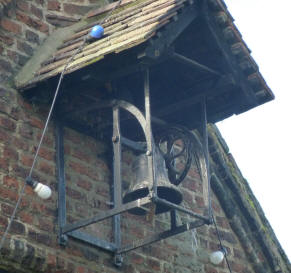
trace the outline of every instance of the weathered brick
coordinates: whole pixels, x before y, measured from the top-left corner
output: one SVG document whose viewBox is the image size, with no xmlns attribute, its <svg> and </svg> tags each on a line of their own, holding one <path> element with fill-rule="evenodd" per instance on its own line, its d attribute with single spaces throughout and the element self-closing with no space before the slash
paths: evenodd
<svg viewBox="0 0 291 273">
<path fill-rule="evenodd" d="M 29 213 L 23 212 L 23 211 L 19 213 L 19 217 L 20 219 L 23 223 L 27 223 L 31 225 L 31 224 L 35 224 L 33 222 L 33 215 Z"/>
<path fill-rule="evenodd" d="M 56 168 L 51 164 L 42 160 L 38 163 L 38 167 L 37 169 L 45 174 L 52 175 L 54 175 L 55 171 L 54 169 Z"/>
<path fill-rule="evenodd" d="M 39 8 L 32 4 L 31 5 L 31 10 L 30 8 L 31 13 L 40 19 L 43 19 L 43 11 Z"/>
<path fill-rule="evenodd" d="M 5 215 L 10 217 L 12 214 L 14 210 L 14 206 L 12 206 L 8 204 L 3 203 L 2 205 L 1 203 L 1 213 Z"/>
<path fill-rule="evenodd" d="M 39 44 L 40 42 L 39 35 L 36 33 L 30 30 L 26 30 L 25 35 L 26 40 L 32 43 Z"/>
<path fill-rule="evenodd" d="M 22 30 L 22 28 L 20 24 L 15 22 L 10 19 L 6 18 L 2 18 L 1 21 L 1 25 L 3 28 L 4 29 L 15 34 L 21 34 Z"/>
<path fill-rule="evenodd" d="M 18 154 L 17 150 L 10 148 L 6 146 L 4 149 L 3 156 L 4 154 L 4 157 L 8 160 L 12 160 L 10 159 L 17 161 L 18 159 Z"/>
<path fill-rule="evenodd" d="M 85 201 L 84 198 L 85 198 L 84 195 L 83 196 L 80 192 L 73 189 L 69 187 L 67 187 L 67 190 L 66 188 L 68 196 L 73 197 L 71 198 L 79 200 L 83 199 L 81 200 Z"/>
<path fill-rule="evenodd" d="M 11 233 L 21 234 L 25 234 L 25 226 L 23 225 L 24 224 L 14 220 L 11 225 L 10 232 L 11 230 Z"/>
<path fill-rule="evenodd" d="M 15 131 L 16 127 L 16 125 L 14 121 L 9 118 L 4 116 L 0 116 L 0 126 L 10 131 Z"/>
<path fill-rule="evenodd" d="M 42 21 L 38 19 L 34 19 L 27 15 L 22 12 L 18 11 L 16 13 L 17 19 L 25 24 L 30 27 L 44 33 L 48 34 L 49 30 L 49 28 L 48 24 L 47 24 Z"/>
<path fill-rule="evenodd" d="M 28 12 L 29 10 L 29 2 L 25 1 L 17 1 L 16 4 L 17 4 L 17 8 L 23 11 Z"/>
<path fill-rule="evenodd" d="M 6 72 L 10 73 L 14 71 L 13 70 L 12 66 L 10 62 L 2 59 L 0 59 L 0 72 Z"/>
<path fill-rule="evenodd" d="M 63 6 L 64 11 L 69 14 L 74 15 L 85 15 L 91 8 L 92 7 L 86 6 L 76 5 L 74 4 L 64 3 Z"/>
<path fill-rule="evenodd" d="M 9 160 L 8 162 L 7 158 L 0 158 L 0 169 L 5 170 L 3 171 L 8 172 L 9 170 Z"/>
<path fill-rule="evenodd" d="M 12 50 L 8 50 L 7 53 L 7 57 L 8 55 L 10 59 L 13 60 L 14 63 L 19 65 L 22 66 L 27 62 L 28 58 L 28 57 L 18 53 L 18 52 Z"/>
<path fill-rule="evenodd" d="M 35 255 L 35 248 L 31 245 L 27 243 L 26 244 L 26 251 L 22 261 L 22 265 L 24 265 L 31 266 L 34 261 Z"/>
<path fill-rule="evenodd" d="M 49 161 L 53 161 L 55 158 L 55 154 L 54 152 L 50 150 L 45 147 L 41 147 L 39 151 L 39 156 Z"/>
<path fill-rule="evenodd" d="M 21 157 L 21 163 L 25 166 L 30 167 L 32 165 L 33 161 L 33 156 L 31 155 L 27 155 L 23 154 Z"/>
<path fill-rule="evenodd" d="M 50 235 L 44 233 L 40 233 L 30 229 L 28 232 L 28 237 L 33 240 L 37 242 L 38 243 L 43 244 L 48 246 L 52 245 L 52 239 Z"/>
<path fill-rule="evenodd" d="M 75 162 L 71 161 L 69 163 L 70 168 L 80 174 L 87 175 L 88 175 L 88 167 L 80 163 Z"/>
<path fill-rule="evenodd" d="M 5 34 L 0 33 L 0 41 L 4 44 L 9 46 L 13 45 L 14 42 L 14 38 L 10 35 L 11 36 L 3 35 Z"/>
<path fill-rule="evenodd" d="M 205 268 L 205 273 L 218 273 L 218 270 L 217 272 L 216 268 L 212 267 L 214 266 L 206 265 Z"/>
<path fill-rule="evenodd" d="M 79 186 L 81 188 L 86 190 L 89 191 L 92 189 L 92 183 L 90 181 L 83 179 L 78 179 L 77 184 L 76 182 L 77 186 Z"/>
<path fill-rule="evenodd" d="M 47 6 L 48 10 L 60 11 L 61 7 L 61 5 L 59 1 L 51 0 L 50 0 L 47 2 Z"/>
<path fill-rule="evenodd" d="M 28 43 L 21 41 L 18 40 L 17 43 L 17 49 L 22 52 L 23 52 L 28 55 L 31 56 L 33 55 L 33 49 Z"/>
<path fill-rule="evenodd" d="M 8 176 L 4 176 L 3 180 L 3 184 L 9 188 L 11 188 L 18 189 L 19 187 L 19 181 L 16 179 L 12 177 Z"/>
<path fill-rule="evenodd" d="M 28 143 L 24 140 L 22 138 L 18 138 L 14 137 L 12 141 L 13 145 L 15 145 L 15 147 L 16 147 L 20 150 L 24 151 L 28 151 L 29 147 Z"/>
</svg>

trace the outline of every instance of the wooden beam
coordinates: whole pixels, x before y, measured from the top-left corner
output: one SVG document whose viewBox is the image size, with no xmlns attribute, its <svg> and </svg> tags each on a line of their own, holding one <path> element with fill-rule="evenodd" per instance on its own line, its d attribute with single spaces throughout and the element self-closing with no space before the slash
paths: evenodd
<svg viewBox="0 0 291 273">
<path fill-rule="evenodd" d="M 218 72 L 194 60 L 188 58 L 182 55 L 175 52 L 174 51 L 171 57 L 176 61 L 185 64 L 194 68 L 197 69 L 208 72 L 214 74 L 218 76 L 220 76 L 222 75 Z"/>
<path fill-rule="evenodd" d="M 182 109 L 198 103 L 205 97 L 207 98 L 208 95 L 215 96 L 222 94 L 231 87 L 235 86 L 234 85 L 232 77 L 228 76 L 223 76 L 214 87 L 207 90 L 204 90 L 201 92 L 192 97 L 187 97 L 189 98 L 174 103 L 165 107 L 154 113 L 156 117 L 163 117 L 174 113 Z M 194 86 L 193 91 L 196 90 Z"/>
<path fill-rule="evenodd" d="M 163 31 L 159 33 L 160 38 L 152 39 L 151 44 L 147 47 L 145 51 L 145 55 L 150 58 L 156 59 L 160 57 L 165 50 L 167 50 L 177 38 L 185 29 L 193 21 L 198 17 L 199 13 L 198 7 L 195 0 L 195 4 L 191 2 L 181 10 L 183 11 L 175 17 L 176 19 L 174 23 L 172 22 L 166 25 Z"/>
<path fill-rule="evenodd" d="M 209 10 L 207 5 L 207 1 L 204 1 L 203 15 L 209 31 L 210 31 L 211 37 L 218 47 L 223 56 L 224 62 L 230 73 L 232 73 L 236 81 L 236 82 L 243 92 L 246 105 L 242 105 L 246 108 L 250 106 L 254 107 L 259 105 L 257 98 L 254 93 L 251 87 L 248 83 L 240 68 L 238 63 L 233 55 L 229 46 L 225 40 L 220 30 L 214 20 L 213 16 L 209 15 Z"/>
</svg>

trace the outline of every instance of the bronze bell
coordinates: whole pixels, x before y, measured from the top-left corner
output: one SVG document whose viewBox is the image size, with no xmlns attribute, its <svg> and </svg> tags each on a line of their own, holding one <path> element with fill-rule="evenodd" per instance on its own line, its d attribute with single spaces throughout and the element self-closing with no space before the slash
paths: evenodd
<svg viewBox="0 0 291 273">
<path fill-rule="evenodd" d="M 148 159 L 146 154 L 139 154 L 133 163 L 133 179 L 130 185 L 128 190 L 123 198 L 123 202 L 126 203 L 137 200 L 141 198 L 146 197 L 152 189 L 153 185 L 148 178 Z M 182 201 L 182 195 L 178 187 L 174 185 L 169 181 L 166 168 L 164 159 L 161 153 L 157 147 L 154 147 L 153 161 L 153 166 L 155 174 L 155 178 L 157 181 L 157 193 L 158 197 L 166 200 L 172 203 L 176 204 L 180 204 Z M 155 214 L 163 213 L 168 211 L 171 209 L 166 206 L 157 203 Z M 134 208 L 129 211 L 130 213 L 138 215 L 142 215 L 146 214 L 146 210 L 142 208 Z"/>
</svg>

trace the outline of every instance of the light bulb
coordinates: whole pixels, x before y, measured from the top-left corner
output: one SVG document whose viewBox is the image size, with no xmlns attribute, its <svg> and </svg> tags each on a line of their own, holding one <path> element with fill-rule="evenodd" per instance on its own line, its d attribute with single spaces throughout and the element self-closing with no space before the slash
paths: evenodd
<svg viewBox="0 0 291 273">
<path fill-rule="evenodd" d="M 36 188 L 35 186 L 34 190 L 40 198 L 45 199 L 46 199 L 50 198 L 51 194 L 52 193 L 50 188 L 47 186 L 41 183 L 37 183 Z"/>
<path fill-rule="evenodd" d="M 51 195 L 51 189 L 47 186 L 34 180 L 33 180 L 30 176 L 26 178 L 26 183 L 30 186 L 31 186 L 34 191 L 35 192 L 36 192 L 39 197 L 43 199 L 48 199 Z"/>
<path fill-rule="evenodd" d="M 210 262 L 215 265 L 216 265 L 220 264 L 223 260 L 224 259 L 224 255 L 223 251 L 219 250 L 220 251 L 215 251 L 211 253 L 209 259 L 210 257 Z"/>
<path fill-rule="evenodd" d="M 99 25 L 95 25 L 91 30 L 89 34 L 90 36 L 94 38 L 99 39 L 103 36 L 104 32 L 104 28 L 103 27 Z"/>
</svg>

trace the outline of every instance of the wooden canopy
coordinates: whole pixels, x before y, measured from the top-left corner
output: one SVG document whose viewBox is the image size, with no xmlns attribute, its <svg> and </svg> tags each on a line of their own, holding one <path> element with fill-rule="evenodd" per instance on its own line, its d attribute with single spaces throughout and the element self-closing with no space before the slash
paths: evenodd
<svg viewBox="0 0 291 273">
<path fill-rule="evenodd" d="M 72 102 L 76 99 L 79 109 L 81 97 L 88 96 L 82 101 L 85 107 L 95 104 L 96 100 L 121 98 L 131 102 L 142 109 L 142 84 L 141 73 L 146 67 L 150 67 L 150 79 L 153 115 L 171 122 L 185 125 L 191 128 L 195 127 L 195 116 L 199 116 L 199 104 L 202 98 L 206 98 L 208 121 L 216 122 L 235 114 L 241 113 L 275 98 L 260 73 L 258 67 L 252 58 L 224 3 L 220 0 L 125 0 L 103 24 L 105 32 L 101 39 L 87 43 L 68 66 L 65 72 L 66 76 L 62 89 L 62 96 L 70 99 L 70 106 L 64 106 L 65 112 L 72 108 Z M 31 99 L 50 96 L 55 88 L 58 77 L 71 57 L 80 46 L 92 27 L 102 20 L 115 4 L 115 2 L 96 11 L 91 11 L 85 19 L 50 38 L 16 77 L 16 87 Z M 95 98 L 91 101 L 88 97 Z"/>
</svg>

